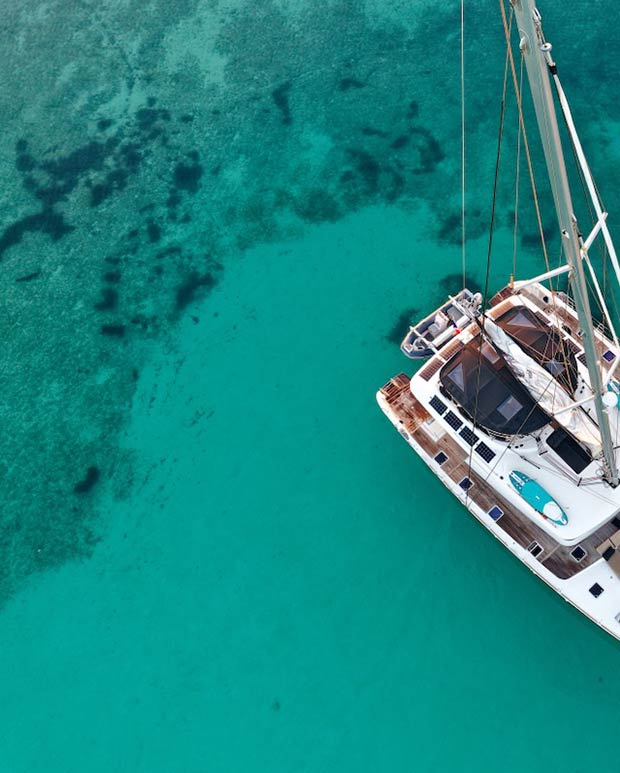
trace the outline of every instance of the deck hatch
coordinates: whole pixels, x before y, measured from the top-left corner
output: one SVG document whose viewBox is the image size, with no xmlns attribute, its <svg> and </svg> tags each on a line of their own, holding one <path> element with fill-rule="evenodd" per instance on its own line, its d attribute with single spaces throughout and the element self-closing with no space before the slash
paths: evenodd
<svg viewBox="0 0 620 773">
<path fill-rule="evenodd" d="M 585 550 L 578 544 L 570 553 L 571 556 L 575 561 L 580 562 L 585 558 L 587 554 Z"/>
<path fill-rule="evenodd" d="M 446 423 L 455 430 L 457 430 L 461 427 L 463 423 L 461 419 L 455 414 L 451 411 L 447 411 L 449 412 L 444 416 Z"/>
<path fill-rule="evenodd" d="M 488 515 L 495 521 L 498 521 L 504 514 L 504 512 L 499 506 L 495 505 L 488 511 Z"/>
<path fill-rule="evenodd" d="M 557 455 L 577 474 L 581 474 L 592 461 L 591 455 L 562 427 L 558 427 L 546 440 L 547 445 L 554 450 Z"/>
<path fill-rule="evenodd" d="M 536 540 L 530 543 L 527 549 L 536 559 L 543 553 L 543 548 Z"/>
<path fill-rule="evenodd" d="M 492 461 L 496 454 L 492 449 L 487 446 L 484 442 L 480 442 L 476 447 L 475 450 L 483 460 L 489 463 Z"/>
<path fill-rule="evenodd" d="M 607 350 L 603 353 L 602 358 L 607 361 L 606 362 L 610 363 L 615 359 L 616 355 L 610 350 Z"/>
<path fill-rule="evenodd" d="M 441 466 L 442 465 L 447 461 L 449 457 L 442 451 L 441 451 L 435 455 L 434 460 L 436 462 Z"/>
<path fill-rule="evenodd" d="M 611 559 L 615 554 L 615 550 L 610 544 L 610 546 L 606 548 L 604 552 L 603 551 L 602 556 L 604 560 L 609 562 Z"/>
<path fill-rule="evenodd" d="M 443 415 L 447 409 L 446 404 L 438 397 L 435 394 L 431 399 L 429 404 L 439 415 Z"/>
<path fill-rule="evenodd" d="M 589 592 L 596 598 L 598 598 L 604 591 L 604 589 L 598 583 L 594 583 L 594 585 L 589 588 Z"/>
<path fill-rule="evenodd" d="M 460 480 L 458 485 L 465 491 L 469 491 L 473 485 L 474 485 L 472 480 L 469 477 L 465 476 L 464 478 Z"/>
<path fill-rule="evenodd" d="M 468 427 L 466 426 L 461 429 L 460 434 L 463 439 L 471 446 L 475 445 L 475 443 L 479 440 L 478 436 Z"/>
</svg>

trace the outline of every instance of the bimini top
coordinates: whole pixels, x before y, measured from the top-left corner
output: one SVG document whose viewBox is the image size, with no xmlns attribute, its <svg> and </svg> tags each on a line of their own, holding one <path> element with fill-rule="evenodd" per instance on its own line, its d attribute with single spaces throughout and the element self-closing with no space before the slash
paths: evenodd
<svg viewBox="0 0 620 773">
<path fill-rule="evenodd" d="M 519 344 L 526 354 L 537 362 L 559 381 L 569 394 L 573 395 L 578 383 L 578 369 L 574 354 L 570 350 L 567 343 L 549 323 L 539 317 L 531 310 L 524 306 L 518 306 L 510 309 L 495 320 L 497 324 Z"/>
<path fill-rule="evenodd" d="M 509 368 L 500 352 L 484 341 L 481 347 L 479 337 L 469 343 L 443 366 L 439 374 L 440 384 L 444 391 L 461 406 L 476 424 L 492 432 L 503 435 L 528 434 L 548 424 L 551 419 L 537 404 L 526 388 L 522 385 Z"/>
</svg>

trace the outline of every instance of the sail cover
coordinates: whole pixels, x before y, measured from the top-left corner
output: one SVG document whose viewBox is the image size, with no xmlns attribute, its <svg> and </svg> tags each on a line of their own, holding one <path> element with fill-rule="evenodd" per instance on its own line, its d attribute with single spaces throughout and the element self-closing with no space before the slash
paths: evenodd
<svg viewBox="0 0 620 773">
<path fill-rule="evenodd" d="M 555 377 L 569 394 L 573 395 L 579 384 L 579 376 L 577 363 L 569 342 L 563 339 L 555 328 L 526 306 L 518 305 L 510 308 L 500 316 L 494 319 L 497 325 L 519 344 L 522 350 L 549 373 Z"/>
<path fill-rule="evenodd" d="M 593 457 L 600 456 L 602 449 L 600 434 L 596 425 L 580 407 L 575 407 L 555 416 L 556 412 L 568 408 L 574 403 L 573 398 L 565 391 L 560 382 L 531 357 L 503 330 L 493 320 L 485 318 L 484 331 L 492 342 L 504 355 L 512 371 L 535 399 L 544 411 L 553 417 L 565 429 L 588 448 Z"/>
</svg>

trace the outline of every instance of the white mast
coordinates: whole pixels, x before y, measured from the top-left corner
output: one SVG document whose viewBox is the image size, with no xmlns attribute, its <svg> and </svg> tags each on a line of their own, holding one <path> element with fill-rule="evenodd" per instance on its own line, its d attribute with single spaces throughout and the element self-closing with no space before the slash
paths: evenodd
<svg viewBox="0 0 620 773">
<path fill-rule="evenodd" d="M 562 245 L 570 270 L 570 276 L 576 309 L 583 334 L 582 338 L 604 456 L 604 478 L 613 486 L 618 485 L 619 479 L 609 420 L 602 398 L 604 389 L 596 345 L 583 262 L 583 258 L 587 258 L 573 208 L 549 75 L 556 76 L 556 67 L 550 55 L 551 47 L 544 39 L 540 15 L 532 0 L 510 0 L 515 12 L 521 38 L 520 48 L 525 60 L 528 77 L 553 194 L 562 240 Z"/>
</svg>

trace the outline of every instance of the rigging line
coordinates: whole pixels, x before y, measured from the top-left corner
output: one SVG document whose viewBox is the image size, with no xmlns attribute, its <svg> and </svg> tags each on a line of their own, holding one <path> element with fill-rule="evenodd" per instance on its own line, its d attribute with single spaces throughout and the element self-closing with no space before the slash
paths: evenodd
<svg viewBox="0 0 620 773">
<path fill-rule="evenodd" d="M 520 177 L 521 155 L 522 126 L 519 120 L 517 135 L 516 169 L 515 176 L 515 197 L 514 216 L 513 239 L 513 246 L 512 281 L 516 275 L 517 249 L 518 228 L 519 214 L 519 195 Z M 524 60 L 522 56 L 521 63 L 519 86 L 519 100 L 522 96 L 522 90 L 524 66 Z"/>
<path fill-rule="evenodd" d="M 500 4 L 502 19 L 509 55 L 511 74 L 516 97 L 520 124 L 523 134 L 523 141 L 527 162 L 530 181 L 541 243 L 547 271 L 549 271 L 550 267 L 547 249 L 534 174 L 533 166 L 527 133 L 524 120 L 522 102 L 519 91 L 515 64 L 510 43 L 510 38 L 512 26 L 513 9 L 511 8 L 509 25 L 506 15 L 504 0 L 499 0 Z M 551 292 L 554 289 L 550 279 L 549 281 Z"/>
<path fill-rule="evenodd" d="M 505 111 L 508 77 L 509 57 L 510 47 L 508 38 L 506 58 L 504 67 L 503 88 L 500 110 L 500 117 L 498 131 L 497 147 L 490 223 L 484 289 L 482 303 L 483 310 L 487 307 L 490 279 L 490 271 L 493 243 L 493 237 L 496 214 L 499 172 L 501 156 L 501 150 L 505 120 Z M 484 328 L 486 316 L 483 312 L 481 324 L 476 318 L 477 323 L 480 327 L 480 341 L 478 349 L 477 389 L 472 423 L 475 427 L 478 413 L 481 371 L 481 365 Z M 471 471 L 473 456 L 473 447 L 471 445 L 468 460 L 468 475 Z M 510 26 L 512 26 L 513 14 L 511 9 Z M 467 503 L 467 491 L 465 500 Z"/>
<path fill-rule="evenodd" d="M 461 12 L 460 21 L 461 25 L 460 48 L 460 75 L 461 97 L 461 239 L 462 243 L 461 248 L 462 270 L 463 289 L 466 289 L 466 139 L 465 132 L 466 128 L 465 99 L 465 58 L 464 54 L 465 22 L 464 8 L 465 4 L 465 0 L 461 0 Z"/>
</svg>

